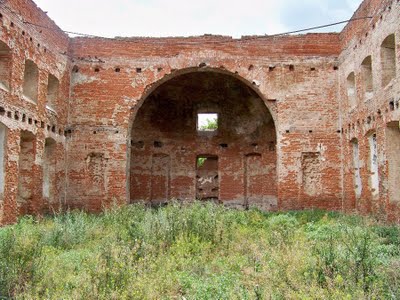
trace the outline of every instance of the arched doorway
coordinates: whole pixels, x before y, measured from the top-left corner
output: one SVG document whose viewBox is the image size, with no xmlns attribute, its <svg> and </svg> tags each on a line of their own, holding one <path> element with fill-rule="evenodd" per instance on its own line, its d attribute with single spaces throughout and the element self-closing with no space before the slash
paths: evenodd
<svg viewBox="0 0 400 300">
<path fill-rule="evenodd" d="M 216 201 L 233 206 L 256 206 L 266 209 L 274 209 L 277 205 L 277 176 L 276 172 L 277 158 L 275 149 L 276 141 L 276 132 L 273 118 L 262 98 L 258 95 L 251 85 L 227 72 L 210 69 L 199 69 L 182 73 L 165 80 L 149 92 L 137 112 L 131 126 L 129 162 L 129 196 L 131 202 L 144 201 L 159 203 L 174 199 L 190 201 L 195 199 Z"/>
</svg>

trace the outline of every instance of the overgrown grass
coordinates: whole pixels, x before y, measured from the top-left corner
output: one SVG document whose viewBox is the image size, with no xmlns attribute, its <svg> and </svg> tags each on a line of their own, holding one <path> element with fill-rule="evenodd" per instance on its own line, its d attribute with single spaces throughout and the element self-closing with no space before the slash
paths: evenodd
<svg viewBox="0 0 400 300">
<path fill-rule="evenodd" d="M 218 205 L 198 203 L 187 205 L 175 203 L 162 208 L 152 209 L 139 205 L 134 205 L 108 210 L 98 216 L 79 212 L 71 212 L 40 220 L 28 217 L 22 218 L 18 224 L 0 229 L 0 296 L 5 298 L 26 299 L 400 299 L 400 227 L 379 224 L 370 219 L 322 211 L 313 211 L 278 213 L 266 213 L 256 210 L 242 211 L 230 210 Z"/>
</svg>

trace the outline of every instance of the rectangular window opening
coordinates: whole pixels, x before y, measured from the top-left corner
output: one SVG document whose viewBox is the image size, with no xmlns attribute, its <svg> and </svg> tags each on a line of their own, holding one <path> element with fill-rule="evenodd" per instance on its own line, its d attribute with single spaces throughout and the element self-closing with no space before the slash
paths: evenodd
<svg viewBox="0 0 400 300">
<path fill-rule="evenodd" d="M 197 116 L 197 131 L 206 132 L 213 132 L 217 130 L 218 128 L 218 114 L 216 113 L 198 113 Z"/>
</svg>

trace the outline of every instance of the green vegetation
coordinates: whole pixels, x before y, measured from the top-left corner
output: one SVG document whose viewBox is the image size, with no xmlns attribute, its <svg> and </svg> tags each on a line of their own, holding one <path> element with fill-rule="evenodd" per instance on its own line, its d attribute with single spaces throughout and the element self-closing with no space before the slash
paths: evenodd
<svg viewBox="0 0 400 300">
<path fill-rule="evenodd" d="M 200 126 L 199 130 L 204 131 L 213 131 L 217 129 L 218 129 L 218 119 L 216 118 L 214 118 L 210 119 L 208 118 L 204 121 L 206 121 L 206 124 Z"/>
<path fill-rule="evenodd" d="M 197 160 L 197 168 L 198 168 L 202 167 L 207 159 L 207 157 L 198 157 Z"/>
<path fill-rule="evenodd" d="M 256 210 L 242 211 L 232 210 L 210 203 L 197 203 L 184 205 L 176 203 L 157 209 L 136 205 L 110 209 L 99 215 L 93 215 L 80 212 L 71 212 L 40 220 L 28 217 L 22 218 L 18 224 L 0 229 L 0 294 L 3 298 L 24 299 L 400 299 L 400 227 L 380 224 L 371 219 L 331 212 L 313 211 L 278 213 L 266 213 Z"/>
</svg>

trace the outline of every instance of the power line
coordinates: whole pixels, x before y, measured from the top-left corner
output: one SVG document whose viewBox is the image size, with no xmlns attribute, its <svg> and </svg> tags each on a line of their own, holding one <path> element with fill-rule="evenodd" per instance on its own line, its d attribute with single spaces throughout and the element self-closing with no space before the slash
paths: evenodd
<svg viewBox="0 0 400 300">
<path fill-rule="evenodd" d="M 364 17 L 353 18 L 346 20 L 317 26 L 301 29 L 293 31 L 286 32 L 269 35 L 259 36 L 260 37 L 274 37 L 286 35 L 303 32 L 319 29 L 330 27 L 342 24 L 360 20 L 368 19 L 372 19 L 374 17 L 370 16 L 366 16 Z M 107 37 L 82 33 L 63 30 L 61 29 L 64 33 L 68 34 L 79 35 L 77 36 L 96 38 L 107 38 Z M 33 23 L 27 21 L 23 21 L 23 23 L 50 30 L 54 30 L 52 28 L 45 26 Z"/>
<path fill-rule="evenodd" d="M 59 29 L 63 32 L 67 34 L 79 35 L 82 36 L 88 37 L 105 38 L 101 36 L 87 34 L 75 32 L 63 30 L 61 29 Z M 45 26 L 33 23 L 27 21 L 23 21 L 24 24 L 27 24 L 32 25 L 37 27 L 46 29 L 50 30 L 54 30 L 52 28 Z"/>
<path fill-rule="evenodd" d="M 286 35 L 303 32 L 312 30 L 330 27 L 337 25 L 351 22 L 359 20 L 367 19 L 371 19 L 374 18 L 370 16 L 367 16 L 363 17 L 359 17 L 337 22 L 324 25 L 317 26 L 303 29 L 292 31 L 281 33 L 270 35 L 266 35 L 270 37 Z"/>
<path fill-rule="evenodd" d="M 333 26 L 365 19 L 372 19 L 372 16 L 366 16 L 362 17 L 359 17 L 337 22 L 316 26 L 297 30 L 280 33 L 269 35 L 245 36 L 244 38 L 242 37 L 245 41 L 258 39 L 261 38 L 265 38 L 282 36 L 314 30 Z M 17 16 L 18 22 L 22 22 L 30 27 L 35 27 L 53 31 L 57 29 L 47 26 L 38 24 L 23 20 L 22 16 L 13 10 L 4 3 L 4 0 L 0 0 L 0 7 L 4 8 L 13 14 Z M 68 35 L 70 34 L 78 36 L 91 38 L 112 39 L 107 37 L 77 32 L 63 30 L 57 26 L 60 31 Z M 140 37 L 136 37 L 139 38 L 135 40 L 123 37 L 117 40 L 119 41 L 126 42 L 140 42 Z M 212 41 L 215 43 L 222 43 L 235 42 L 238 40 L 232 39 L 231 40 L 217 41 Z M 65 53 L 59 53 L 65 55 Z"/>
</svg>

